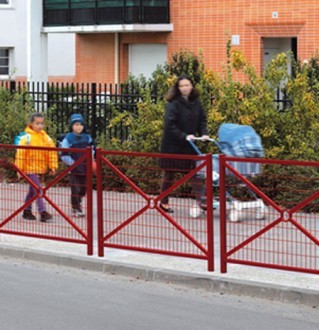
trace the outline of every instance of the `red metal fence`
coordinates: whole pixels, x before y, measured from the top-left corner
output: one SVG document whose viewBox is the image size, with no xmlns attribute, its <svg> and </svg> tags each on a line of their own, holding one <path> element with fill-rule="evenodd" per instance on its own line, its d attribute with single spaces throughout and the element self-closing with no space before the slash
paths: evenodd
<svg viewBox="0 0 319 330">
<path fill-rule="evenodd" d="M 318 162 L 285 161 L 262 159 L 243 159 L 232 157 L 220 156 L 220 181 L 221 265 L 221 272 L 227 272 L 227 263 L 233 263 L 319 274 L 319 183 Z M 241 173 L 243 168 L 252 166 L 252 164 L 259 164 L 260 170 L 256 175 L 252 176 Z"/>
<path fill-rule="evenodd" d="M 98 232 L 99 256 L 104 256 L 104 247 L 112 247 L 202 259 L 208 260 L 208 270 L 213 270 L 213 240 L 212 207 L 210 202 L 206 213 L 198 210 L 194 194 L 194 178 L 195 184 L 204 186 L 204 193 L 211 201 L 212 185 L 206 183 L 211 182 L 211 156 L 158 155 L 147 153 L 139 153 L 117 152 L 97 150 L 98 210 Z M 163 171 L 159 165 L 160 159 L 164 159 L 169 164 L 174 164 L 174 168 L 167 169 L 176 172 L 176 179 L 168 189 L 160 192 L 160 184 Z M 161 199 L 166 195 L 170 195 L 170 207 L 174 209 L 174 213 L 167 213 L 159 207 Z M 196 159 L 198 163 L 193 167 L 183 166 L 183 162 L 191 165 Z M 206 174 L 208 178 L 196 180 L 201 176 Z M 193 183 L 192 190 L 189 183 Z"/>
<path fill-rule="evenodd" d="M 92 178 L 92 153 L 90 149 L 86 150 L 80 149 L 72 149 L 72 152 L 81 154 L 78 160 L 70 167 L 62 166 L 54 176 L 37 174 L 36 177 L 41 181 L 39 185 L 27 174 L 17 167 L 15 160 L 16 149 L 27 150 L 24 154 L 26 158 L 19 161 L 24 162 L 29 158 L 32 157 L 32 163 L 36 166 L 41 166 L 42 157 L 37 157 L 37 154 L 45 153 L 45 157 L 51 157 L 52 153 L 56 154 L 62 149 L 57 149 L 27 146 L 25 147 L 20 147 L 5 145 L 0 145 L 1 157 L 0 179 L 1 181 L 0 189 L 1 193 L 0 202 L 0 233 L 10 234 L 84 244 L 87 245 L 87 251 L 88 255 L 93 255 L 92 206 L 92 179 L 86 181 L 86 195 L 83 199 L 83 215 L 75 217 L 72 210 L 70 197 L 71 185 L 69 181 L 69 174 L 71 170 L 75 171 L 82 164 L 87 164 L 86 169 L 88 178 Z M 53 216 L 51 220 L 43 221 L 40 212 L 44 210 Z M 34 195 L 30 196 L 30 189 L 34 189 Z M 21 179 L 17 180 L 17 173 L 20 173 Z M 30 211 L 27 215 L 24 213 L 27 208 Z M 32 149 L 32 156 L 29 153 Z"/>
<path fill-rule="evenodd" d="M 164 155 L 96 150 L 97 176 L 92 175 L 92 150 L 71 149 L 82 154 L 78 161 L 70 167 L 63 166 L 61 161 L 56 176 L 42 176 L 42 184 L 38 187 L 27 175 L 20 171 L 23 180 L 17 181 L 16 176 L 18 169 L 13 161 L 17 148 L 53 151 L 57 153 L 60 149 L 0 145 L 0 233 L 86 244 L 88 254 L 93 254 L 93 221 L 97 226 L 98 255 L 103 256 L 106 248 L 117 248 L 207 260 L 209 270 L 214 270 L 214 222 L 220 223 L 220 249 L 221 271 L 226 273 L 228 264 L 249 265 L 319 274 L 319 163 L 262 159 L 245 159 L 213 155 L 200 156 Z M 69 172 L 86 163 L 86 194 L 82 204 L 85 217 L 79 217 L 72 214 L 71 189 L 74 184 L 70 181 Z M 30 203 L 35 204 L 39 197 L 43 198 L 48 212 L 53 215 L 53 222 L 30 221 L 23 218 L 23 211 Z M 203 187 L 207 200 L 207 211 L 198 211 L 196 196 L 199 187 Z M 174 172 L 174 180 L 164 189 L 160 189 L 164 171 Z M 166 213 L 159 205 L 169 195 L 169 204 L 175 213 Z M 25 201 L 31 185 L 36 191 L 36 195 Z M 97 193 L 97 203 L 92 205 L 94 189 Z M 164 167 L 161 159 L 166 159 Z"/>
</svg>

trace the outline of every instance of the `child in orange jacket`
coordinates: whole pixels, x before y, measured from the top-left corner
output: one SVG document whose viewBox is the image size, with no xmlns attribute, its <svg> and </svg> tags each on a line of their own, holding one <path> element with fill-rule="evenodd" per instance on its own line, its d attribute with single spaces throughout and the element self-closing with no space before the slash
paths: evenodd
<svg viewBox="0 0 319 330">
<path fill-rule="evenodd" d="M 21 171 L 25 173 L 34 184 L 41 189 L 41 181 L 40 176 L 50 170 L 54 175 L 58 167 L 58 155 L 56 151 L 43 150 L 30 148 L 18 148 L 16 153 L 15 164 Z M 19 143 L 20 146 L 55 147 L 54 142 L 44 130 L 44 116 L 40 113 L 35 113 L 30 116 L 29 122 L 25 130 L 25 134 L 21 139 Z M 46 210 L 43 198 L 39 197 L 36 201 L 40 217 L 40 222 L 50 222 L 52 215 L 46 211 Z M 23 210 L 23 218 L 29 220 L 36 220 L 35 216 L 32 212 L 32 202 Z M 25 199 L 26 205 L 37 193 L 37 189 L 30 185 L 28 193 Z M 18 178 L 21 179 L 21 174 L 18 172 Z"/>
</svg>

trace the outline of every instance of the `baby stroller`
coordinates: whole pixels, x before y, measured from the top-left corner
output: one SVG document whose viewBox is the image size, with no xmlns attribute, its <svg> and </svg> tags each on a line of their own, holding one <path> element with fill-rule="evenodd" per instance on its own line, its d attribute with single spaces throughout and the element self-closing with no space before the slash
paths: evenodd
<svg viewBox="0 0 319 330">
<path fill-rule="evenodd" d="M 218 141 L 211 139 L 209 140 L 212 142 L 218 147 L 219 151 L 227 156 L 250 158 L 260 158 L 264 156 L 263 149 L 260 136 L 255 131 L 253 128 L 247 125 L 241 125 L 229 123 L 226 123 L 221 125 L 218 131 Z M 235 198 L 228 192 L 226 192 L 226 204 L 228 219 L 232 222 L 238 222 L 247 211 L 251 209 L 255 209 L 255 219 L 261 220 L 265 218 L 265 204 L 251 189 L 247 188 L 247 192 L 250 197 L 248 201 L 242 201 Z M 241 162 L 232 162 L 228 163 L 237 171 L 244 176 L 255 176 L 261 173 L 261 164 L 257 163 Z M 213 187 L 219 187 L 219 155 L 215 153 L 212 157 L 213 167 Z M 214 196 L 213 203 L 213 208 L 216 209 L 220 207 L 218 198 Z M 200 151 L 193 141 L 189 141 L 197 154 L 201 155 Z M 197 174 L 202 177 L 205 176 L 206 170 L 204 169 Z M 226 175 L 233 175 L 231 171 L 226 171 Z M 190 210 L 190 215 L 194 216 L 194 210 Z M 196 138 L 196 140 L 201 140 L 201 138 Z"/>
</svg>

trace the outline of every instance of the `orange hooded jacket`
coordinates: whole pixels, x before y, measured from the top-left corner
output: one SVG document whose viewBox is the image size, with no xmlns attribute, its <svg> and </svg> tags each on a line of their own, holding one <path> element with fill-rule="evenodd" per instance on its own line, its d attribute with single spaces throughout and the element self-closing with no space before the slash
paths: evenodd
<svg viewBox="0 0 319 330">
<path fill-rule="evenodd" d="M 31 148 L 25 149 L 17 149 L 15 160 L 15 165 L 21 169 L 24 172 L 28 174 L 42 174 L 47 173 L 48 169 L 54 171 L 58 168 L 58 155 L 57 151 L 35 149 Z M 42 130 L 39 132 L 34 131 L 30 126 L 27 126 L 25 131 L 28 135 L 23 136 L 20 141 L 19 145 L 22 146 L 51 147 L 55 147 L 54 142 L 44 130 Z"/>
</svg>

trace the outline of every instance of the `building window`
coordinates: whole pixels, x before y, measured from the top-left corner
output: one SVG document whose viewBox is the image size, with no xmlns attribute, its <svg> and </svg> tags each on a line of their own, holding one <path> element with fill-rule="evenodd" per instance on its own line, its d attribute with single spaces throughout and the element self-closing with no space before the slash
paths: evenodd
<svg viewBox="0 0 319 330">
<path fill-rule="evenodd" d="M 142 75 L 147 78 L 151 78 L 153 73 L 156 69 L 158 65 L 164 65 L 167 60 L 167 44 L 130 44 L 129 47 L 129 54 L 128 65 L 129 73 L 134 76 L 138 76 Z"/>
<path fill-rule="evenodd" d="M 9 49 L 1 48 L 0 49 L 0 76 L 9 76 Z"/>
<path fill-rule="evenodd" d="M 0 0 L 0 5 L 9 5 L 10 4 L 10 0 Z"/>
</svg>

